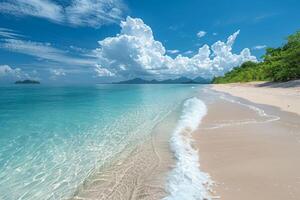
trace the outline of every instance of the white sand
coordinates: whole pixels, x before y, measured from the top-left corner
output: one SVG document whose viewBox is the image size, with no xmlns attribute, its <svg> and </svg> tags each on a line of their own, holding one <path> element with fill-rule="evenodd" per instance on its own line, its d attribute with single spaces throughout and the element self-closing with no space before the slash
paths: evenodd
<svg viewBox="0 0 300 200">
<path fill-rule="evenodd" d="M 212 180 L 216 182 L 215 191 L 214 195 L 223 200 L 280 200 L 284 199 L 295 200 L 300 200 L 300 116 L 296 114 L 300 112 L 299 88 L 294 86 L 291 88 L 279 88 L 257 87 L 257 83 L 244 85 L 242 84 L 218 85 L 214 86 L 214 89 L 232 94 L 258 103 L 276 106 L 294 113 L 282 112 L 275 109 L 268 108 L 267 114 L 280 116 L 280 119 L 272 121 L 265 119 L 247 107 L 237 103 L 227 102 L 220 99 L 216 102 L 208 105 L 208 113 L 199 128 L 199 130 L 194 133 L 195 145 L 199 151 L 201 169 L 211 175 Z M 229 125 L 212 128 L 221 123 Z M 251 123 L 239 123 L 241 122 L 249 121 Z M 266 110 L 265 106 L 259 106 Z"/>
<path fill-rule="evenodd" d="M 228 93 L 234 96 L 240 97 L 246 99 L 255 103 L 264 104 L 278 107 L 285 111 L 296 113 L 300 115 L 300 80 L 295 80 L 297 81 L 292 81 L 284 83 L 269 83 L 259 82 L 245 83 L 223 84 L 217 84 L 212 87 L 215 90 Z"/>
</svg>

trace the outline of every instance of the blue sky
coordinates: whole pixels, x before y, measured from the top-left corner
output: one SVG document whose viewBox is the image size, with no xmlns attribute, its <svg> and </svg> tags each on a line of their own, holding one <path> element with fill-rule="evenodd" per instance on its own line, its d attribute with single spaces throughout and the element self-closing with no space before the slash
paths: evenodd
<svg viewBox="0 0 300 200">
<path fill-rule="evenodd" d="M 220 75 L 247 60 L 259 61 L 266 46 L 273 47 L 281 45 L 286 37 L 300 29 L 300 1 L 292 0 L 278 1 L 270 0 L 264 1 L 254 0 L 250 1 L 224 0 L 215 1 L 209 0 L 176 0 L 147 0 L 56 0 L 0 0 L 0 83 L 6 83 L 14 80 L 28 78 L 38 79 L 46 83 L 100 83 L 139 77 L 150 79 L 154 78 L 161 79 L 185 76 L 193 78 L 199 76 L 210 78 L 215 75 Z"/>
</svg>

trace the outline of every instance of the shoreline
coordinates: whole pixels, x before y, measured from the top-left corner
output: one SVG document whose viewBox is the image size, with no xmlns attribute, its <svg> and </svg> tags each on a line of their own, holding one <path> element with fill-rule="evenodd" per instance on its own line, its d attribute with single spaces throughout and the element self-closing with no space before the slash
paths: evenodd
<svg viewBox="0 0 300 200">
<path fill-rule="evenodd" d="M 208 185 L 201 183 L 206 189 L 196 187 L 202 193 L 206 191 L 210 194 L 208 198 L 212 199 L 237 200 L 241 199 L 250 200 L 255 199 L 260 200 L 271 199 L 278 200 L 285 197 L 292 199 L 300 195 L 300 191 L 296 188 L 300 187 L 300 174 L 297 170 L 300 166 L 300 160 L 296 152 L 300 152 L 300 141 L 299 126 L 297 122 L 299 115 L 282 111 L 271 106 L 259 105 L 250 102 L 222 92 L 215 92 L 214 88 L 208 88 L 208 96 L 196 91 L 194 96 L 204 101 L 207 108 L 207 112 L 197 130 L 190 136 L 193 141 L 191 148 L 198 150 L 200 173 L 211 178 L 215 185 Z M 170 191 L 170 175 L 177 170 L 178 158 L 171 143 L 174 129 L 178 124 L 182 111 L 182 107 L 177 108 L 154 128 L 150 139 L 140 145 L 122 161 L 99 171 L 90 177 L 80 186 L 72 199 L 80 199 L 84 198 L 95 199 L 147 199 L 152 200 L 174 198 L 178 192 L 172 194 L 175 186 Z M 243 87 L 234 84 L 234 88 Z M 258 87 L 252 85 L 248 85 L 244 87 Z M 187 193 L 181 191 L 181 196 Z"/>
<path fill-rule="evenodd" d="M 212 89 L 220 92 L 224 92 L 232 95 L 238 97 L 243 98 L 255 103 L 269 105 L 277 107 L 284 111 L 296 113 L 300 116 L 300 80 L 291 81 L 282 83 L 255 82 L 243 83 L 217 84 L 213 84 Z"/>
<path fill-rule="evenodd" d="M 257 86 L 237 84 L 225 86 L 221 85 L 217 85 L 219 91 L 226 92 L 234 96 L 223 93 L 216 92 L 217 97 L 224 96 L 234 101 L 229 101 L 224 98 L 218 98 L 212 103 L 208 104 L 208 112 L 198 130 L 193 134 L 194 144 L 198 150 L 200 159 L 201 169 L 206 172 L 209 173 L 215 183 L 213 195 L 223 200 L 251 200 L 255 199 L 260 200 L 272 199 L 276 200 L 287 199 L 297 199 L 300 195 L 300 173 L 298 169 L 300 168 L 300 134 L 299 115 L 291 112 L 285 112 L 284 106 L 280 105 L 282 110 L 272 107 L 276 102 L 268 105 L 260 105 L 269 101 L 271 91 L 277 90 L 277 87 L 265 94 L 263 94 Z M 238 91 L 242 88 L 250 88 L 250 91 L 246 90 L 243 94 L 254 98 L 253 94 L 257 92 L 260 96 L 265 95 L 269 98 L 263 100 L 258 100 L 259 105 L 251 102 L 251 97 L 246 100 L 235 97 L 233 93 Z M 289 101 L 294 103 L 291 107 L 298 105 L 295 99 L 299 98 L 297 95 L 293 94 L 288 97 L 295 97 Z M 276 98 L 281 98 L 283 88 L 279 88 L 278 94 Z M 295 93 L 294 87 L 290 89 Z M 213 90 L 217 87 L 213 86 Z M 243 95 L 236 95 L 240 97 Z"/>
<path fill-rule="evenodd" d="M 201 120 L 206 114 L 206 104 L 196 97 L 192 97 L 183 101 L 182 104 L 154 127 L 149 139 L 142 143 L 130 153 L 122 158 L 122 155 L 113 162 L 104 167 L 98 169 L 79 186 L 71 199 L 108 199 L 112 200 L 129 199 L 138 200 L 142 199 L 151 200 L 169 199 L 171 200 L 175 199 L 179 196 L 185 199 L 198 199 L 199 196 L 202 199 L 210 199 L 210 188 L 212 183 L 208 174 L 199 169 L 198 155 L 192 144 L 192 132 L 201 124 Z"/>
<path fill-rule="evenodd" d="M 116 158 L 114 162 L 110 163 L 103 167 L 95 170 L 77 189 L 73 196 L 69 200 L 84 199 L 90 199 L 117 200 L 128 199 L 137 200 L 141 199 L 152 200 L 158 200 L 166 197 L 167 193 L 165 187 L 170 169 L 175 163 L 172 152 L 169 148 L 169 141 L 171 137 L 172 131 L 177 122 L 178 114 L 176 108 L 154 127 L 148 139 L 147 139 L 140 144 L 129 153 L 122 154 Z"/>
</svg>

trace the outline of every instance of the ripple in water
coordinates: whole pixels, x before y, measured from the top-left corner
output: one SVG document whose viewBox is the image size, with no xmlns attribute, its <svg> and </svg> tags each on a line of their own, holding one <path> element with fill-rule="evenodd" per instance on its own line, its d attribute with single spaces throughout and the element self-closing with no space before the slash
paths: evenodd
<svg viewBox="0 0 300 200">
<path fill-rule="evenodd" d="M 194 91 L 190 86 L 180 85 L 100 85 L 93 87 L 62 87 L 22 86 L 0 87 L 0 199 L 8 200 L 15 199 L 56 199 L 67 198 L 73 194 L 76 189 L 93 171 L 112 159 L 126 148 L 134 148 L 136 144 L 142 141 L 151 132 L 151 128 L 164 116 L 184 100 L 192 95 Z"/>
</svg>

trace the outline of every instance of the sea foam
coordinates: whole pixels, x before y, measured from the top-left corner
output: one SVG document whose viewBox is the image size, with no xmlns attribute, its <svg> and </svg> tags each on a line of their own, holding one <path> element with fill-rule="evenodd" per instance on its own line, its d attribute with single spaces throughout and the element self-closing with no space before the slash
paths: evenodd
<svg viewBox="0 0 300 200">
<path fill-rule="evenodd" d="M 191 134 L 196 129 L 207 112 L 207 108 L 203 102 L 197 98 L 194 97 L 189 99 L 184 102 L 182 112 L 179 120 L 171 138 L 170 145 L 176 159 L 176 165 L 169 175 L 167 183 L 167 190 L 170 195 L 166 197 L 162 200 L 207 200 L 211 199 L 209 195 L 207 187 L 212 183 L 208 174 L 200 171 L 199 159 L 197 150 L 194 149 L 191 144 L 192 143 Z"/>
</svg>

